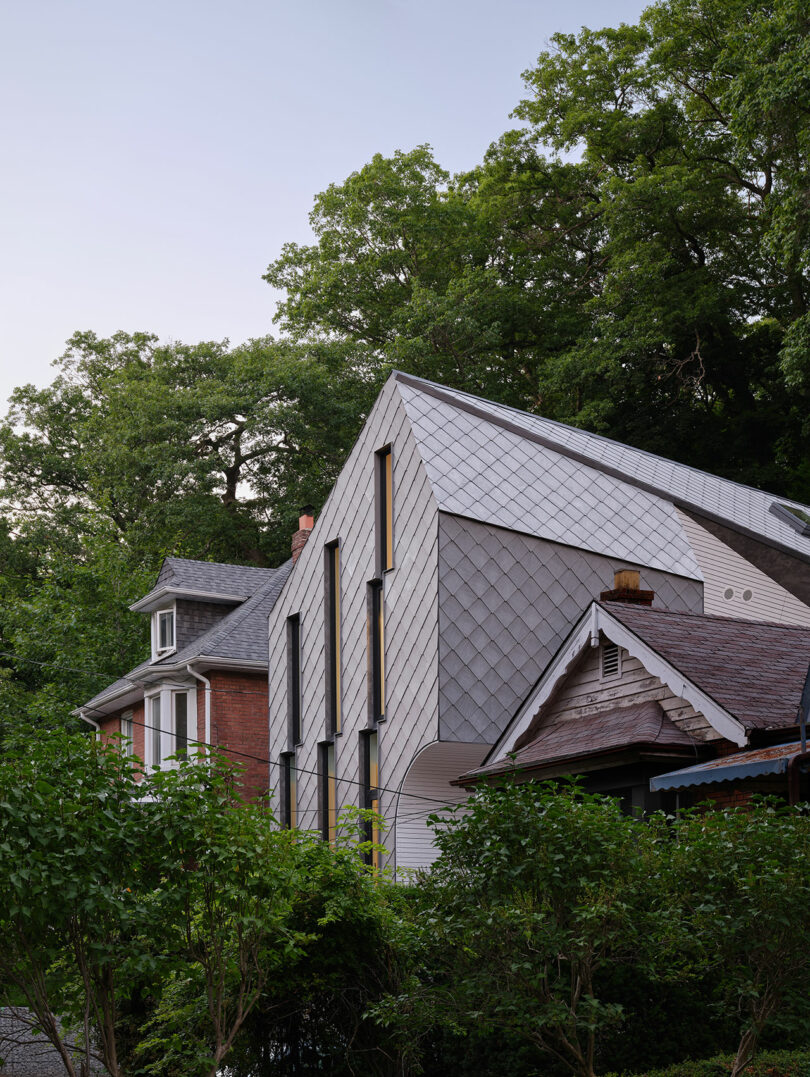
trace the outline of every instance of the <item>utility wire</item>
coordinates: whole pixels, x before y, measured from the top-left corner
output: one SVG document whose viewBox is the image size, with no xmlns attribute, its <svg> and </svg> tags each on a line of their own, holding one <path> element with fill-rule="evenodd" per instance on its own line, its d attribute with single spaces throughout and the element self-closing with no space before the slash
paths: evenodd
<svg viewBox="0 0 810 1077">
<path fill-rule="evenodd" d="M 189 741 L 190 744 L 213 749 L 228 755 L 234 755 L 254 761 L 273 766 L 282 767 L 284 763 L 280 760 L 275 760 L 230 748 L 221 746 L 195 738 Z M 449 806 L 447 801 L 419 794 L 377 785 L 372 787 L 381 792 L 387 792 L 395 795 L 408 797 L 444 807 Z M 144 721 L 132 719 L 132 724 L 147 729 L 171 736 L 177 739 L 178 733 L 164 730 L 160 727 Z M 335 776 L 336 783 L 343 783 L 359 787 L 365 790 L 369 788 L 366 783 L 352 779 Z M 314 776 L 320 779 L 324 777 L 323 771 L 300 767 L 296 764 L 294 772 Z"/>
</svg>

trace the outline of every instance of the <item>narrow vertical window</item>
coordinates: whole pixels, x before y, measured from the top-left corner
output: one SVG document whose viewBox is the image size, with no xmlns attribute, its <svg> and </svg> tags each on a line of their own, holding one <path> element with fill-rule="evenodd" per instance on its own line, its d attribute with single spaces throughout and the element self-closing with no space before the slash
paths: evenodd
<svg viewBox="0 0 810 1077">
<path fill-rule="evenodd" d="M 133 713 L 130 709 L 122 714 L 120 720 L 121 748 L 122 754 L 126 756 L 131 755 L 133 751 Z"/>
<path fill-rule="evenodd" d="M 378 734 L 375 730 L 361 733 L 361 747 L 360 770 L 362 777 L 361 807 L 379 814 L 379 769 Z M 365 839 L 377 846 L 381 841 L 380 829 L 377 820 L 367 820 L 364 826 Z M 372 849 L 366 856 L 366 862 L 371 864 L 376 868 L 380 868 L 380 855 L 378 849 Z"/>
<path fill-rule="evenodd" d="M 327 684 L 326 689 L 328 730 L 329 734 L 339 734 L 341 729 L 341 611 L 340 558 L 340 544 L 336 542 L 326 547 L 327 661 Z"/>
<path fill-rule="evenodd" d="M 297 778 L 295 756 L 295 752 L 286 752 L 281 755 L 281 821 L 283 826 L 293 830 L 297 824 Z"/>
<path fill-rule="evenodd" d="M 151 763 L 154 768 L 160 765 L 162 756 L 161 745 L 161 699 L 159 695 L 151 698 L 150 703 L 149 720 L 150 724 L 151 742 Z"/>
<path fill-rule="evenodd" d="M 382 580 L 375 580 L 368 585 L 368 633 L 370 685 L 369 698 L 371 723 L 374 724 L 385 719 L 385 675 L 384 652 L 384 608 L 383 585 Z"/>
<path fill-rule="evenodd" d="M 173 754 L 182 758 L 187 758 L 188 740 L 188 695 L 185 691 L 174 694 L 174 737 Z"/>
<path fill-rule="evenodd" d="M 391 446 L 376 453 L 376 465 L 377 471 L 375 484 L 377 499 L 376 525 L 377 545 L 377 565 L 379 574 L 394 568 L 393 555 L 393 483 Z"/>
<path fill-rule="evenodd" d="M 337 804 L 335 760 L 335 745 L 331 742 L 325 742 L 319 745 L 320 799 L 320 826 L 322 837 L 333 845 L 336 837 Z"/>
<path fill-rule="evenodd" d="M 287 618 L 288 692 L 288 748 L 291 752 L 301 740 L 302 690 L 301 679 L 301 622 L 300 613 Z"/>
</svg>

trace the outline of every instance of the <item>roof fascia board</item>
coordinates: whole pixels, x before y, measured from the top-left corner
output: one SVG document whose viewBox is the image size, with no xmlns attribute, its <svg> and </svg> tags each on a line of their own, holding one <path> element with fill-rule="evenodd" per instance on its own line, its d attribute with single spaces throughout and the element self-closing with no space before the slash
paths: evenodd
<svg viewBox="0 0 810 1077">
<path fill-rule="evenodd" d="M 525 439 L 655 496 L 665 499 L 677 507 L 699 513 L 712 521 L 810 564 L 810 555 L 746 527 L 724 516 L 712 512 L 701 505 L 674 495 L 668 491 L 560 443 L 551 438 L 528 430 L 467 401 L 456 398 L 432 383 L 427 383 L 401 372 L 396 372 L 394 376 L 402 383 L 410 386 L 451 406 Z"/>
<path fill-rule="evenodd" d="M 703 715 L 717 733 L 741 747 L 749 743 L 745 729 L 738 719 L 721 706 L 709 695 L 625 625 L 600 606 L 596 605 L 598 626 L 612 642 L 623 647 L 644 666 L 646 670 L 664 683 L 676 697 L 686 700 L 695 710 Z"/>
<path fill-rule="evenodd" d="M 90 712 L 95 715 L 106 715 L 129 703 L 137 702 L 142 695 L 142 687 L 135 682 L 119 689 L 107 696 L 102 697 L 91 707 L 86 704 L 71 711 L 72 715 L 82 717 L 82 712 Z"/>
<path fill-rule="evenodd" d="M 150 592 L 136 602 L 129 606 L 129 610 L 135 612 L 148 612 L 157 609 L 160 604 L 170 598 L 193 599 L 222 604 L 241 603 L 251 596 L 244 594 L 230 594 L 218 592 L 209 592 L 197 589 L 174 587 L 167 585 Z"/>
<path fill-rule="evenodd" d="M 161 678 L 163 674 L 185 673 L 188 664 L 192 664 L 196 667 L 232 669 L 238 671 L 252 672 L 253 671 L 264 672 L 268 670 L 269 662 L 258 660 L 239 659 L 201 654 L 170 663 L 152 666 L 129 676 L 141 684 L 151 683 Z"/>
<path fill-rule="evenodd" d="M 748 743 L 745 729 L 739 721 L 635 634 L 596 602 L 593 602 L 582 616 L 510 723 L 483 762 L 482 766 L 508 758 L 509 747 L 526 731 L 540 708 L 547 702 L 587 645 L 595 646 L 598 642 L 600 630 L 613 642 L 624 648 L 642 663 L 649 673 L 657 677 L 678 697 L 687 700 L 697 712 L 702 714 L 718 733 L 741 747 Z"/>
</svg>

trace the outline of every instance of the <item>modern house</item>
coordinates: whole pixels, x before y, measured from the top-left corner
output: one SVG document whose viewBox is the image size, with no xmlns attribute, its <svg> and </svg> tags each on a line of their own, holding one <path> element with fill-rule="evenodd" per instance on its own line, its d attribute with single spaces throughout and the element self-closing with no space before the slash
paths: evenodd
<svg viewBox="0 0 810 1077">
<path fill-rule="evenodd" d="M 151 627 L 151 657 L 89 701 L 76 712 L 105 737 L 120 733 L 147 768 L 166 764 L 168 757 L 185 754 L 191 741 L 207 742 L 228 753 L 245 768 L 242 777 L 244 795 L 251 799 L 268 791 L 266 755 L 268 653 L 266 646 L 266 622 L 291 568 L 292 560 L 277 569 L 221 564 L 166 557 L 153 588 L 130 609 L 149 616 Z"/>
<path fill-rule="evenodd" d="M 798 719 L 810 665 L 810 627 L 653 609 L 631 588 L 621 591 L 621 601 L 596 601 L 587 608 L 481 767 L 463 776 L 459 783 L 541 780 L 576 773 L 588 789 L 620 796 L 628 810 L 672 809 L 709 800 L 724 806 L 745 804 L 755 792 L 775 795 L 794 801 L 808 796 L 807 781 L 797 764 L 801 762 Z"/>
<path fill-rule="evenodd" d="M 398 869 L 426 865 L 434 856 L 425 819 L 433 810 L 467 795 L 453 781 L 508 745 L 516 714 L 527 732 L 543 701 L 536 696 L 538 682 L 592 602 L 613 586 L 616 571 L 636 572 L 638 589 L 654 593 L 648 617 L 684 616 L 687 636 L 701 617 L 810 627 L 810 509 L 570 427 L 395 372 L 376 403 L 269 616 L 270 785 L 277 784 L 282 820 L 333 836 L 341 808 L 376 806 L 388 822 L 389 863 Z M 657 750 L 655 773 L 674 769 L 696 759 L 693 741 L 747 744 L 750 732 L 733 709 L 708 713 L 656 669 L 650 672 L 667 691 L 653 700 L 671 725 L 656 733 L 659 711 L 646 709 L 628 719 L 646 731 L 638 745 Z M 607 603 L 596 614 L 626 627 L 626 610 Z M 604 637 L 629 654 L 622 676 L 630 674 L 632 650 L 605 630 Z M 686 708 L 678 719 L 668 692 Z"/>
</svg>

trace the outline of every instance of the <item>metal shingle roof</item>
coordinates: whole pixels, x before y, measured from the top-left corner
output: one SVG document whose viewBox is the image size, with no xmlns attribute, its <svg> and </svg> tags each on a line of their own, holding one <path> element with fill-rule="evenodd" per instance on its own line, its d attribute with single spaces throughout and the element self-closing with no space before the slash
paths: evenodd
<svg viewBox="0 0 810 1077">
<path fill-rule="evenodd" d="M 399 387 L 440 509 L 445 511 L 553 541 L 699 580 L 703 578 L 674 506 L 668 500 L 646 492 L 529 439 L 479 415 L 458 409 L 452 403 L 420 391 L 409 382 Z"/>
<path fill-rule="evenodd" d="M 809 507 L 699 470 L 592 433 L 407 375 L 396 373 L 407 406 L 418 418 L 417 436 L 431 438 L 430 457 L 434 457 L 442 444 L 449 452 L 454 444 L 455 412 L 483 420 L 486 425 L 477 429 L 479 442 L 494 429 L 511 432 L 519 439 L 522 434 L 536 452 L 543 447 L 564 455 L 580 467 L 589 466 L 636 491 L 687 507 L 754 535 L 810 560 L 810 536 L 800 534 L 785 518 L 770 511 L 774 503 L 794 507 L 810 514 Z M 495 442 L 504 449 L 500 471 L 515 475 L 522 466 L 519 453 L 513 456 L 513 443 L 492 435 Z M 464 443 L 474 451 L 467 459 L 468 468 L 480 471 L 475 437 Z M 446 408 L 432 424 L 428 412 L 441 404 Z M 464 511 L 465 499 L 462 495 L 453 511 Z M 445 427 L 439 434 L 429 428 L 440 421 Z M 448 496 L 450 481 L 446 479 L 440 496 Z M 639 545 L 642 550 L 649 539 L 639 532 Z M 631 514 L 626 523 L 635 527 L 635 514 Z M 542 482 L 535 488 L 541 497 L 544 492 Z M 529 474 L 534 495 L 535 474 Z M 677 550 L 672 565 L 679 563 L 680 554 Z M 642 511 L 643 500 L 638 505 L 639 515 Z M 421 403 L 416 402 L 417 394 L 423 398 Z M 503 526 L 514 526 L 505 520 Z"/>
</svg>

